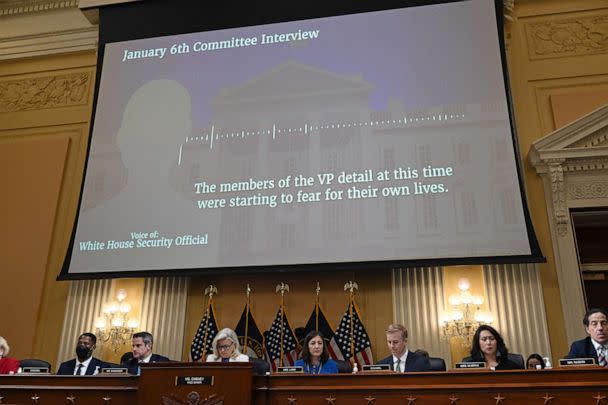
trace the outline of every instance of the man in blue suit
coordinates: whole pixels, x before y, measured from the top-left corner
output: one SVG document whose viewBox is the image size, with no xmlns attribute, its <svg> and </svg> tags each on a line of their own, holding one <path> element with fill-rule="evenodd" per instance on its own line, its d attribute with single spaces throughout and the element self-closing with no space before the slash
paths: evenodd
<svg viewBox="0 0 608 405">
<path fill-rule="evenodd" d="M 601 308 L 591 308 L 586 312 L 583 323 L 589 336 L 581 340 L 573 342 L 566 358 L 594 358 L 597 364 L 603 367 L 608 367 L 608 310 Z"/>
<path fill-rule="evenodd" d="M 148 332 L 139 332 L 132 335 L 132 358 L 125 361 L 121 366 L 128 368 L 128 372 L 131 374 L 140 375 L 140 364 L 145 363 L 166 362 L 170 361 L 167 357 L 152 353 L 153 343 L 153 335 Z"/>
<path fill-rule="evenodd" d="M 406 372 L 429 371 L 431 367 L 428 358 L 409 351 L 407 347 L 408 332 L 405 326 L 398 324 L 390 324 L 386 330 L 387 344 L 391 352 L 391 355 L 379 361 L 377 364 L 389 364 L 392 370 L 399 372 Z"/>
<path fill-rule="evenodd" d="M 96 347 L 96 336 L 91 333 L 84 333 L 79 336 L 76 348 L 76 358 L 62 363 L 57 372 L 58 375 L 95 375 L 99 373 L 102 368 L 109 367 L 109 364 L 91 356 Z"/>
</svg>

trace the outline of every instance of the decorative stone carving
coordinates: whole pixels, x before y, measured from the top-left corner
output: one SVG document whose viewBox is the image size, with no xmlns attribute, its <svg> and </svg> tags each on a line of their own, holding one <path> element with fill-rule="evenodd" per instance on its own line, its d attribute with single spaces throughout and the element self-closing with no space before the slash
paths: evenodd
<svg viewBox="0 0 608 405">
<path fill-rule="evenodd" d="M 608 53 L 608 14 L 598 16 L 575 18 L 552 21 L 539 22 L 526 24 L 526 29 L 531 59 L 540 59 L 578 55 L 604 53 Z"/>
<path fill-rule="evenodd" d="M 568 185 L 568 199 L 574 199 L 572 200 L 583 199 L 591 199 L 608 198 L 608 182 L 604 181 L 593 181 L 588 183 L 573 183 Z"/>
<path fill-rule="evenodd" d="M 514 20 L 514 6 L 515 0 L 503 0 L 503 14 L 505 23 L 504 24 L 504 39 L 505 49 L 508 50 L 510 46 L 512 35 L 512 24 Z"/>
<path fill-rule="evenodd" d="M 564 236 L 567 232 L 567 227 L 569 223 L 568 212 L 564 190 L 564 183 L 563 168 L 562 163 L 565 161 L 562 159 L 552 159 L 547 162 L 548 166 L 551 185 L 554 214 L 554 218 L 559 235 Z"/>
<path fill-rule="evenodd" d="M 576 148 L 581 147 L 588 148 L 596 146 L 602 146 L 608 144 L 608 127 L 606 127 L 594 134 L 594 136 L 585 138 L 580 140 L 581 141 L 576 142 L 569 146 L 571 148 Z"/>
<path fill-rule="evenodd" d="M 598 146 L 608 125 L 608 104 L 533 142 L 530 148 L 528 157 L 532 165 L 543 180 L 547 210 L 551 215 L 552 243 L 558 280 L 567 341 L 579 340 L 584 335 L 578 325 L 580 313 L 584 313 L 586 306 L 582 280 L 574 236 L 574 231 L 569 223 L 569 208 L 595 208 L 599 206 L 606 206 L 605 201 L 598 198 L 601 194 L 607 193 L 608 183 L 606 176 L 608 172 L 608 146 Z"/>
<path fill-rule="evenodd" d="M 92 77 L 91 72 L 80 72 L 53 76 L 49 76 L 16 80 L 4 81 L 0 82 L 0 113 L 9 112 L 52 108 L 86 104 L 88 102 L 89 88 Z"/>
<path fill-rule="evenodd" d="M 0 16 L 9 15 L 22 14 L 56 9 L 77 7 L 79 2 L 78 0 L 63 0 L 59 1 L 39 0 L 9 0 L 0 4 Z"/>
</svg>

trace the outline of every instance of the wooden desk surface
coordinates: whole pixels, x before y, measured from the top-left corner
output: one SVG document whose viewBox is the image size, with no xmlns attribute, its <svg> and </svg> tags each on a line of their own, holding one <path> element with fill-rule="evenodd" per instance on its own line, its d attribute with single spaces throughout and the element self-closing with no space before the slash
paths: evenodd
<svg viewBox="0 0 608 405">
<path fill-rule="evenodd" d="M 428 404 L 447 404 L 452 405 L 475 404 L 524 404 L 560 405 L 564 404 L 583 405 L 608 405 L 608 370 L 597 367 L 587 368 L 581 368 L 541 370 L 499 371 L 472 370 L 460 371 L 398 374 L 393 372 L 379 373 L 359 373 L 355 375 L 276 375 L 254 378 L 254 403 L 258 405 L 289 404 L 299 405 L 316 404 L 372 404 L 376 405 L 391 404 L 423 405 Z"/>
<path fill-rule="evenodd" d="M 436 404 L 453 405 L 477 404 L 506 405 L 516 404 L 559 405 L 608 405 L 608 369 L 596 367 L 562 368 L 547 370 L 497 371 L 478 371 L 474 370 L 441 372 L 396 374 L 391 372 L 326 375 L 300 375 L 291 374 L 251 377 L 251 366 L 234 364 L 226 365 L 190 365 L 186 363 L 160 364 L 143 368 L 141 377 L 129 376 L 88 376 L 14 375 L 0 376 L 0 404 L 92 404 L 108 405 L 163 404 L 167 398 L 173 398 L 175 404 L 206 405 L 206 399 L 213 395 L 223 399 L 224 405 L 241 405 L 251 403 L 258 405 L 290 405 L 335 404 L 387 405 L 391 404 L 418 405 Z M 214 385 L 176 385 L 176 376 L 214 376 Z M 198 403 L 188 402 L 196 391 Z"/>
</svg>

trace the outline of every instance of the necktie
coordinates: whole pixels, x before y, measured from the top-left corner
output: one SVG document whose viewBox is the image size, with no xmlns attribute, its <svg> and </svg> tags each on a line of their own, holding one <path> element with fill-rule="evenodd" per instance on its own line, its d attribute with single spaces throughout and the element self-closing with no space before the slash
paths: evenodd
<svg viewBox="0 0 608 405">
<path fill-rule="evenodd" d="M 606 355 L 607 351 L 605 346 L 601 346 L 598 350 L 598 365 L 602 367 L 607 367 L 608 365 L 607 358 L 606 360 Z"/>
<path fill-rule="evenodd" d="M 77 376 L 81 375 L 81 371 L 83 367 L 83 366 L 82 362 L 80 365 L 79 363 L 77 367 L 74 375 L 78 375 Z"/>
<path fill-rule="evenodd" d="M 400 365 L 400 359 L 397 359 L 396 363 L 395 361 L 394 371 L 399 372 L 401 372 Z"/>
</svg>

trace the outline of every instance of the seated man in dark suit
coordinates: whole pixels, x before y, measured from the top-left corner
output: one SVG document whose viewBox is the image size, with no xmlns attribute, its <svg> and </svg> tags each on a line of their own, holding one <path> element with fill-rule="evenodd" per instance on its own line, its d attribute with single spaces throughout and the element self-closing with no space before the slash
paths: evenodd
<svg viewBox="0 0 608 405">
<path fill-rule="evenodd" d="M 170 361 L 167 357 L 157 354 L 153 354 L 152 350 L 153 346 L 153 336 L 148 332 L 139 332 L 132 335 L 132 352 L 133 356 L 132 359 L 125 361 L 120 365 L 127 368 L 130 374 L 140 375 L 140 369 L 139 365 L 142 363 L 146 363 L 165 362 Z"/>
<path fill-rule="evenodd" d="M 431 367 L 428 358 L 410 351 L 407 348 L 408 332 L 404 325 L 396 324 L 390 324 L 386 330 L 387 344 L 392 354 L 381 360 L 376 364 L 389 364 L 394 371 L 404 372 L 429 371 Z"/>
<path fill-rule="evenodd" d="M 573 342 L 566 358 L 594 358 L 597 364 L 603 367 L 608 367 L 608 310 L 601 308 L 590 308 L 584 316 L 583 323 L 589 336 L 581 340 Z"/>
<path fill-rule="evenodd" d="M 99 373 L 102 368 L 108 367 L 108 364 L 96 358 L 92 357 L 93 352 L 96 347 L 96 336 L 91 333 L 84 333 L 79 336 L 76 348 L 76 358 L 62 363 L 57 372 L 58 375 L 95 375 Z"/>
</svg>

